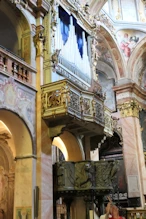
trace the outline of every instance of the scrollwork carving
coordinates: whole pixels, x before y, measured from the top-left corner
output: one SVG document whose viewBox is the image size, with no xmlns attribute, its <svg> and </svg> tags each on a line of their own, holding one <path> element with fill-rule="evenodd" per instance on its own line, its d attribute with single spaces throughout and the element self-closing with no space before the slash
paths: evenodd
<svg viewBox="0 0 146 219">
<path fill-rule="evenodd" d="M 48 94 L 48 105 L 47 103 L 48 107 L 52 107 L 59 106 L 61 103 L 61 96 L 58 90 L 53 92 L 52 92 Z"/>
<path fill-rule="evenodd" d="M 80 111 L 80 99 L 79 95 L 78 95 L 72 91 L 70 91 L 70 107 L 75 110 Z"/>
<path fill-rule="evenodd" d="M 94 116 L 96 120 L 103 122 L 104 114 L 103 115 L 104 111 L 103 106 L 100 104 L 99 104 L 94 98 L 92 102 L 93 110 L 93 116 Z"/>
<path fill-rule="evenodd" d="M 81 102 L 80 100 L 82 111 L 83 113 L 89 115 L 91 114 L 90 99 L 86 98 L 82 98 L 81 96 Z"/>
</svg>

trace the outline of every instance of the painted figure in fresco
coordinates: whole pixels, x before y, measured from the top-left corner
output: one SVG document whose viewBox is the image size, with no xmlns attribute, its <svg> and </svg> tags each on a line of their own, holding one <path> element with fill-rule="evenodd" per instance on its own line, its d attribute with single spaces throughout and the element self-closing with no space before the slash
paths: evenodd
<svg viewBox="0 0 146 219">
<path fill-rule="evenodd" d="M 128 33 L 125 33 L 123 38 L 120 44 L 120 47 L 122 51 L 126 57 L 130 57 L 132 51 L 136 45 L 139 40 L 139 37 L 135 36 L 133 36 L 129 37 Z"/>
<path fill-rule="evenodd" d="M 131 48 L 130 50 L 129 45 L 130 43 L 129 38 L 127 33 L 125 33 L 123 38 L 120 44 L 120 47 L 123 52 L 124 53 L 126 57 L 130 57 L 131 53 Z"/>
<path fill-rule="evenodd" d="M 26 208 L 22 209 L 19 209 L 17 213 L 17 219 L 31 219 L 31 210 L 29 209 L 24 209 Z"/>
</svg>

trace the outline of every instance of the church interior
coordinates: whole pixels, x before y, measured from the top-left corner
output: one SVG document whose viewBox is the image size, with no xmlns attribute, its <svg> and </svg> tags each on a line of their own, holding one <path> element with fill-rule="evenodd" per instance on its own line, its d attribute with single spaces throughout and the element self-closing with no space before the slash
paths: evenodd
<svg viewBox="0 0 146 219">
<path fill-rule="evenodd" d="M 146 218 L 146 61 L 146 0 L 0 0 L 0 219 L 98 219 L 104 214 L 106 205 L 109 201 L 117 206 L 121 215 L 127 219 L 141 219 Z"/>
</svg>

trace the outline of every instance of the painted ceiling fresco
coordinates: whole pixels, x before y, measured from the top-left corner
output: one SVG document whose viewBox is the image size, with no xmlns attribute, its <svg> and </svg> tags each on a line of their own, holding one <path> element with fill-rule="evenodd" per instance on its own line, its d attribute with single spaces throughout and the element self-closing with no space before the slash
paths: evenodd
<svg viewBox="0 0 146 219">
<path fill-rule="evenodd" d="M 123 30 L 119 30 L 116 35 L 119 46 L 120 49 L 123 55 L 125 60 L 126 60 L 127 62 L 130 57 L 135 48 L 138 44 L 146 35 L 146 33 L 142 32 L 143 31 L 133 30 L 125 29 Z"/>
</svg>

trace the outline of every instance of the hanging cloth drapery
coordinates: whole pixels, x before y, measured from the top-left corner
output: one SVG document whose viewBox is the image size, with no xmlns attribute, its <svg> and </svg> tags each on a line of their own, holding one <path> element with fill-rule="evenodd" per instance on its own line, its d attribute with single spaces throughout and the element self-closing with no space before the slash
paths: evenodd
<svg viewBox="0 0 146 219">
<path fill-rule="evenodd" d="M 65 45 L 68 39 L 69 35 L 69 30 L 70 20 L 70 16 L 66 13 L 68 12 L 65 12 L 60 6 L 59 9 L 59 13 L 60 23 L 61 33 L 64 46 Z"/>
<path fill-rule="evenodd" d="M 77 41 L 79 52 L 82 58 L 83 58 L 83 45 L 84 47 L 83 38 L 83 30 L 77 23 L 76 19 L 74 17 L 73 19 L 73 24 L 75 27 L 75 34 L 76 32 Z"/>
</svg>

